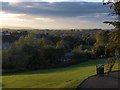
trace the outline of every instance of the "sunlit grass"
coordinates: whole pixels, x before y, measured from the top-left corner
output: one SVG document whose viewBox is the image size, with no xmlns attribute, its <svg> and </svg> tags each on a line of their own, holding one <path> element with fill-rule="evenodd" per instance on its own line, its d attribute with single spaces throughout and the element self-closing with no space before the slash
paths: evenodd
<svg viewBox="0 0 120 90">
<path fill-rule="evenodd" d="M 25 88 L 76 88 L 82 81 L 88 77 L 96 74 L 96 64 L 100 63 L 100 61 L 95 60 L 91 60 L 77 65 L 73 65 L 68 67 L 63 68 L 51 69 L 45 70 L 29 71 L 23 73 L 19 73 L 12 75 L 7 75 L 3 76 L 3 87 L 6 88 L 22 88 L 20 87 Z M 116 63 L 113 69 L 114 70 L 118 70 L 118 63 Z"/>
</svg>

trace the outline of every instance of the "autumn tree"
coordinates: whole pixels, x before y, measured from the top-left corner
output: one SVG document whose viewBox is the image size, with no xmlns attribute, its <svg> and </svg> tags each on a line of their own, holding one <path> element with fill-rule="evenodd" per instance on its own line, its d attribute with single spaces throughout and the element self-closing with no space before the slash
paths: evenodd
<svg viewBox="0 0 120 90">
<path fill-rule="evenodd" d="M 107 65 L 107 69 L 108 73 L 111 72 L 116 60 L 118 59 L 119 61 L 120 51 L 120 0 L 114 0 L 112 3 L 112 0 L 110 0 L 106 3 L 102 3 L 105 5 L 106 4 L 110 4 L 110 9 L 113 9 L 115 11 L 111 14 L 114 15 L 118 16 L 117 17 L 117 20 L 113 21 L 107 21 L 103 22 L 110 25 L 111 23 L 115 28 L 115 29 L 110 35 L 109 44 L 108 42 L 107 48 L 109 49 L 110 53 L 112 53 L 113 56 L 115 56 L 115 58 L 113 58 L 109 60 L 108 59 Z"/>
</svg>

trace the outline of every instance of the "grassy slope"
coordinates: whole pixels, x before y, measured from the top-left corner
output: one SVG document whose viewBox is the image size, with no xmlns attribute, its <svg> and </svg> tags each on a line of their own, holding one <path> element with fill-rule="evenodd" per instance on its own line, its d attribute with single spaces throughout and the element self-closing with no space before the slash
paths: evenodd
<svg viewBox="0 0 120 90">
<path fill-rule="evenodd" d="M 96 74 L 96 69 L 95 65 L 100 62 L 93 60 L 91 61 L 85 62 L 77 65 L 69 66 L 71 67 L 61 68 L 45 70 L 31 71 L 30 71 L 23 73 L 16 74 L 12 75 L 7 75 L 3 76 L 3 86 L 9 88 L 21 88 L 19 87 L 26 88 L 76 88 L 83 80 L 92 75 Z M 118 66 L 117 63 L 114 67 L 114 70 L 118 70 Z"/>
</svg>

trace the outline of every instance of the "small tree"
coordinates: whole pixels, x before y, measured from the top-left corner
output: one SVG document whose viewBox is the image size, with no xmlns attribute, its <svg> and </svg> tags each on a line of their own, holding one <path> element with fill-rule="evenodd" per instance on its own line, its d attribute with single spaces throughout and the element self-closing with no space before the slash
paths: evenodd
<svg viewBox="0 0 120 90">
<path fill-rule="evenodd" d="M 115 27 L 115 31 L 111 33 L 109 41 L 109 45 L 108 46 L 110 47 L 107 47 L 111 49 L 114 50 L 114 54 L 115 58 L 108 60 L 107 67 L 108 74 L 110 72 L 111 72 L 113 67 L 115 63 L 115 59 L 116 61 L 118 59 L 119 61 L 120 51 L 120 41 L 119 43 L 120 39 L 120 1 L 118 0 L 114 0 L 112 1 L 114 2 L 110 2 L 113 0 L 107 0 L 109 1 L 106 3 L 102 3 L 105 4 L 110 4 L 110 9 L 113 9 L 115 11 L 111 14 L 114 15 L 118 16 L 117 19 L 119 19 L 111 22 L 110 21 L 106 21 L 103 23 L 111 24 Z M 116 53 L 117 50 L 118 54 L 117 57 L 115 53 Z"/>
</svg>

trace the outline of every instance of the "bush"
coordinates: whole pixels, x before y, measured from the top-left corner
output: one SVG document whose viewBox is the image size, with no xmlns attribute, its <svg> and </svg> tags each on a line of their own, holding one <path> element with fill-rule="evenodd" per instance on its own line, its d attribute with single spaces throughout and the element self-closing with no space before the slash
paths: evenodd
<svg viewBox="0 0 120 90">
<path fill-rule="evenodd" d="M 95 56 L 100 58 L 105 57 L 105 51 L 106 47 L 103 45 L 95 45 L 92 49 L 93 53 Z"/>
<path fill-rule="evenodd" d="M 13 66 L 10 60 L 9 61 L 10 53 L 9 55 L 8 51 L 4 50 L 2 52 L 2 68 L 5 69 L 13 69 Z"/>
<path fill-rule="evenodd" d="M 93 57 L 93 53 L 87 50 L 87 48 L 85 51 L 82 45 L 81 45 L 79 46 L 75 48 L 74 47 L 73 54 L 74 54 L 73 59 L 75 62 L 82 62 L 87 60 Z"/>
</svg>

